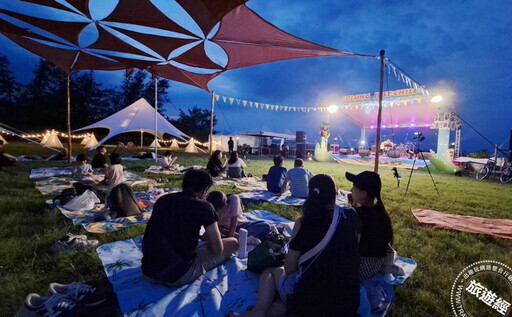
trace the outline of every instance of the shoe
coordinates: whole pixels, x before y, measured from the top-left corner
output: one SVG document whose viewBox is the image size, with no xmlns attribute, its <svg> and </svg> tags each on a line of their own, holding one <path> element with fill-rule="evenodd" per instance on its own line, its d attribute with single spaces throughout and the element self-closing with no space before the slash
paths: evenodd
<svg viewBox="0 0 512 317">
<path fill-rule="evenodd" d="M 25 302 L 25 307 L 31 312 L 37 315 L 42 316 L 58 316 L 63 317 L 80 315 L 83 310 L 80 304 L 63 296 L 58 294 L 50 296 L 44 297 L 34 293 L 31 293 L 26 297 Z"/>
<path fill-rule="evenodd" d="M 83 305 L 89 307 L 95 306 L 100 304 L 107 300 L 107 294 L 99 292 L 96 288 L 86 284 L 80 283 L 63 284 L 55 283 L 50 283 L 48 290 L 51 294 L 63 296 L 74 301 Z"/>
<path fill-rule="evenodd" d="M 50 249 L 55 253 L 73 251 L 82 251 L 91 248 L 95 247 L 99 244 L 99 240 L 89 240 L 77 238 L 73 238 L 64 240 L 58 240 Z"/>
</svg>

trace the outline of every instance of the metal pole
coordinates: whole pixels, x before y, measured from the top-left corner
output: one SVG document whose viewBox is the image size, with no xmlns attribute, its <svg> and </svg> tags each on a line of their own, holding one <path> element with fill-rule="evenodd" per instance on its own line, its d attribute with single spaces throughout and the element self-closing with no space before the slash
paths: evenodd
<svg viewBox="0 0 512 317">
<path fill-rule="evenodd" d="M 214 105 L 215 95 L 213 91 L 212 94 L 211 109 L 210 128 L 210 140 L 209 144 L 210 146 L 209 153 L 211 157 L 213 150 L 212 152 L 213 134 L 213 130 L 214 112 Z"/>
<path fill-rule="evenodd" d="M 71 166 L 72 162 L 72 148 L 71 133 L 70 112 L 70 74 L 68 74 L 67 79 L 67 118 L 68 148 L 68 162 Z"/>
<path fill-rule="evenodd" d="M 155 77 L 155 139 L 154 143 L 155 141 L 154 147 L 155 145 L 155 162 L 159 161 L 158 160 L 157 155 L 157 147 L 158 143 L 157 138 L 157 113 L 158 115 L 157 108 L 157 87 L 158 83 L 157 81 L 157 77 Z"/>
<path fill-rule="evenodd" d="M 496 173 L 496 171 L 498 163 L 497 158 L 498 160 L 498 145 L 496 144 L 495 146 L 494 161 L 495 162 L 492 173 L 493 173 L 493 178 L 495 177 Z"/>
<path fill-rule="evenodd" d="M 143 145 L 143 131 L 141 128 L 141 133 L 140 144 L 141 149 Z"/>
<path fill-rule="evenodd" d="M 383 89 L 384 72 L 385 60 L 385 50 L 381 50 L 380 53 L 380 59 L 381 63 L 380 72 L 380 78 L 379 101 L 379 106 L 377 124 L 376 148 L 375 160 L 374 171 L 376 173 L 378 173 L 379 162 L 380 140 L 381 134 L 380 136 L 381 128 L 381 119 L 382 109 Z"/>
</svg>

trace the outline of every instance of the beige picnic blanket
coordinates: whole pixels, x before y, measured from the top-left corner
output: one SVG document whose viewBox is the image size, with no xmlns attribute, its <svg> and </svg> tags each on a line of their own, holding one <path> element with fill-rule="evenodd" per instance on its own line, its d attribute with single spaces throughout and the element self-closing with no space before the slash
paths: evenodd
<svg viewBox="0 0 512 317">
<path fill-rule="evenodd" d="M 431 227 L 435 229 L 448 229 L 466 232 L 485 234 L 507 239 L 512 239 L 512 220 L 504 219 L 496 219 L 475 217 L 450 214 L 443 213 L 438 211 L 422 209 L 411 209 L 412 212 L 421 225 Z"/>
</svg>

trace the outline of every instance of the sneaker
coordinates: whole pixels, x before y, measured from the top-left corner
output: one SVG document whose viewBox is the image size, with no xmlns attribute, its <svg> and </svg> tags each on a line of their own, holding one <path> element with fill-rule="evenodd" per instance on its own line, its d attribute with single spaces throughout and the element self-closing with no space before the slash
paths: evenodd
<svg viewBox="0 0 512 317">
<path fill-rule="evenodd" d="M 75 316 L 79 315 L 82 308 L 78 303 L 61 295 L 58 294 L 50 296 L 44 297 L 34 293 L 31 293 L 26 297 L 25 302 L 25 307 L 31 312 L 37 315 L 42 316 L 58 316 L 62 317 L 71 316 Z"/>
<path fill-rule="evenodd" d="M 50 249 L 55 253 L 73 251 L 82 251 L 91 248 L 95 247 L 99 244 L 99 240 L 86 240 L 78 238 L 73 238 L 65 240 L 58 240 Z"/>
<path fill-rule="evenodd" d="M 102 303 L 107 300 L 107 295 L 103 292 L 99 292 L 96 288 L 86 284 L 80 283 L 63 284 L 55 283 L 50 283 L 48 290 L 51 294 L 56 294 L 65 297 L 83 305 L 89 307 L 98 305 Z"/>
</svg>

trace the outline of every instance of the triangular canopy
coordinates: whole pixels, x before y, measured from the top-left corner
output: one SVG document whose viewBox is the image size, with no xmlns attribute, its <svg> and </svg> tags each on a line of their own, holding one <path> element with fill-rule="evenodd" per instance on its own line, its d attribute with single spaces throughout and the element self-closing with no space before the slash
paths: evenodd
<svg viewBox="0 0 512 317">
<path fill-rule="evenodd" d="M 154 135 L 155 127 L 155 110 L 143 97 L 129 106 L 110 116 L 93 124 L 74 131 L 73 132 L 88 130 L 96 128 L 105 128 L 109 129 L 108 135 L 99 142 L 94 148 L 100 145 L 108 139 L 116 135 L 127 132 L 138 132 L 142 131 Z M 189 137 L 175 127 L 161 115 L 157 112 L 157 123 L 158 137 L 162 139 L 164 134 L 167 133 L 177 137 L 183 140 L 186 140 L 182 137 Z"/>
<path fill-rule="evenodd" d="M 155 140 L 153 140 L 153 141 L 149 147 L 152 148 L 156 147 L 155 146 L 155 142 L 156 142 L 156 146 L 157 148 L 161 148 L 161 146 L 159 142 Z"/>
<path fill-rule="evenodd" d="M 178 143 L 176 139 L 173 139 L 170 146 L 171 149 L 175 148 L 179 148 L 179 147 Z"/>
<path fill-rule="evenodd" d="M 64 148 L 55 131 L 52 131 L 48 138 L 44 144 L 45 146 L 53 148 Z"/>
<path fill-rule="evenodd" d="M 91 134 L 89 133 L 87 133 L 83 140 L 82 140 L 80 144 L 85 146 L 91 137 Z"/>
<path fill-rule="evenodd" d="M 186 145 L 185 152 L 188 153 L 198 153 L 199 151 L 204 152 L 204 151 L 199 148 L 195 145 L 195 143 L 194 139 L 190 139 L 188 142 L 187 147 Z"/>
<path fill-rule="evenodd" d="M 95 136 L 93 132 L 89 137 L 89 138 L 87 142 L 84 147 L 84 148 L 89 149 L 95 147 L 98 143 L 97 138 L 96 140 Z"/>
</svg>

